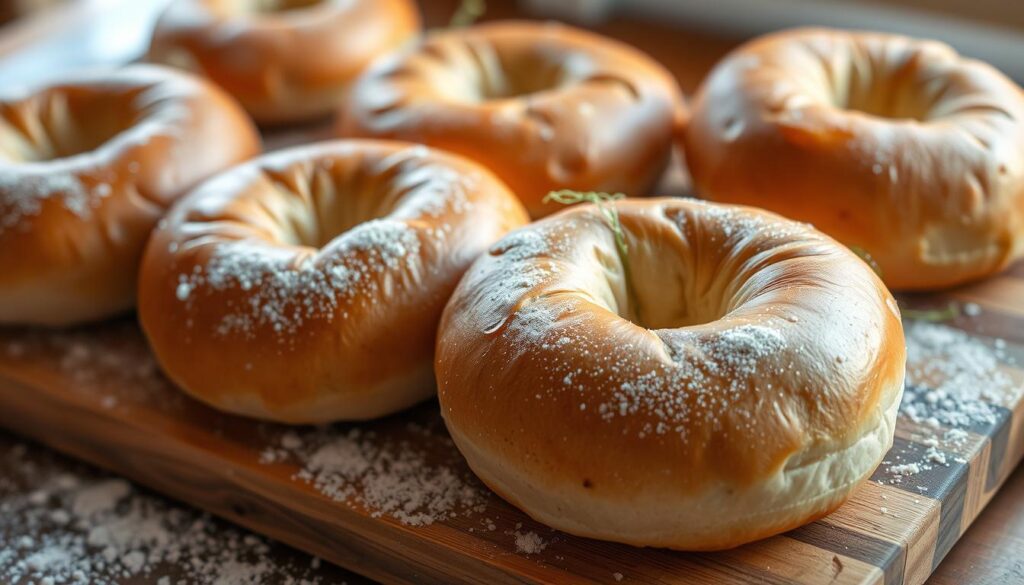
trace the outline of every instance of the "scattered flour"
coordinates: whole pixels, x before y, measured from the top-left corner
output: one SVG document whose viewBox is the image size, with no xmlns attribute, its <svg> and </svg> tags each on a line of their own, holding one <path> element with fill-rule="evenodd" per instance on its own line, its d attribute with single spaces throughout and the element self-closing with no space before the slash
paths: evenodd
<svg viewBox="0 0 1024 585">
<path fill-rule="evenodd" d="M 900 408 L 901 415 L 918 424 L 923 435 L 917 441 L 927 448 L 912 460 L 903 460 L 905 455 L 892 452 L 883 464 L 889 483 L 900 484 L 907 478 L 940 466 L 948 467 L 954 463 L 966 463 L 966 459 L 953 454 L 968 441 L 970 434 L 963 428 L 997 423 L 997 412 L 994 405 L 1010 404 L 1019 398 L 1022 389 L 1000 368 L 1000 364 L 1014 365 L 1015 359 L 1006 352 L 1006 341 L 996 339 L 990 345 L 958 329 L 941 324 L 907 319 L 904 324 L 907 345 L 907 385 Z M 964 315 L 977 317 L 981 312 L 980 307 L 970 308 L 970 302 L 964 306 Z"/>
<path fill-rule="evenodd" d="M 71 462 L 44 449 L 18 444 L 0 435 L 0 465 L 6 480 L 0 484 L 0 551 L 0 582 L 61 585 L 111 585 L 124 582 L 155 582 L 159 585 L 191 584 L 206 585 L 256 585 L 264 583 L 318 584 L 343 571 L 332 567 L 326 572 L 310 567 L 304 556 L 202 514 L 140 491 L 124 480 L 109 478 L 85 466 Z"/>
<path fill-rule="evenodd" d="M 515 544 L 517 552 L 524 554 L 537 554 L 543 551 L 547 546 L 547 542 L 542 539 L 543 538 L 533 531 L 525 532 L 517 531 L 514 532 Z"/>
<path fill-rule="evenodd" d="M 999 369 L 1000 363 L 1012 364 L 1014 360 L 1005 352 L 1005 344 L 996 343 L 991 347 L 962 331 L 945 325 L 920 321 L 908 321 L 904 324 L 907 343 L 907 386 L 900 412 L 915 422 L 930 426 L 965 427 L 996 422 L 996 412 L 990 404 L 1009 404 L 1020 396 L 1022 389 L 1016 386 L 1009 376 Z"/>
<path fill-rule="evenodd" d="M 266 464 L 289 460 L 297 462 L 301 469 L 295 477 L 311 484 L 321 493 L 335 500 L 363 507 L 371 516 L 392 518 L 405 525 L 422 526 L 454 517 L 484 511 L 489 494 L 455 456 L 456 452 L 450 438 L 416 423 L 409 423 L 405 429 L 411 438 L 395 441 L 386 440 L 374 431 L 354 427 L 346 431 L 328 427 L 311 431 L 303 438 L 294 432 L 284 433 L 279 442 L 279 447 L 264 451 L 260 460 Z M 449 460 L 437 461 L 436 453 L 445 452 Z"/>
<path fill-rule="evenodd" d="M 132 490 L 131 486 L 125 480 L 114 479 L 106 481 L 102 481 L 88 487 L 78 490 L 71 501 L 71 512 L 77 517 L 90 517 L 105 510 L 109 510 L 115 507 L 117 503 L 128 496 Z"/>
<path fill-rule="evenodd" d="M 917 463 L 906 463 L 904 464 L 896 464 L 889 466 L 888 471 L 893 474 L 898 476 L 915 475 L 921 472 L 922 468 L 921 464 Z"/>
<path fill-rule="evenodd" d="M 77 393 L 96 398 L 104 409 L 112 409 L 126 403 L 146 402 L 167 408 L 180 407 L 186 402 L 185 396 L 162 375 L 154 357 L 147 348 L 141 332 L 133 320 L 116 320 L 84 329 L 73 329 L 60 331 L 30 330 L 18 335 L 18 340 L 6 343 L 6 354 L 12 357 L 31 361 L 43 356 L 48 360 L 56 354 L 60 373 L 69 377 L 72 382 L 69 387 Z M 0 353 L 4 344 L 0 340 Z"/>
<path fill-rule="evenodd" d="M 0 552 L 0 580 L 52 579 L 54 583 L 104 583 L 124 575 L 152 575 L 162 563 L 185 565 L 195 583 L 251 583 L 280 570 L 261 557 L 267 543 L 233 530 L 230 537 L 214 536 L 215 521 L 142 494 L 122 480 L 82 478 L 67 474 L 49 478 L 29 495 L 0 502 L 0 534 L 13 544 Z M 407 440 L 390 442 L 367 427 L 338 426 L 286 432 L 260 456 L 263 463 L 295 462 L 301 469 L 295 476 L 333 499 L 363 507 L 373 516 L 390 518 L 407 525 L 418 526 L 483 511 L 490 496 L 458 460 L 437 462 L 436 452 L 456 453 L 445 433 L 409 423 Z M 885 462 L 895 481 L 957 460 L 948 449 L 964 444 L 971 436 L 963 427 L 996 422 L 997 413 L 990 404 L 1006 404 L 1018 398 L 1021 391 L 999 365 L 1014 363 L 1001 339 L 989 344 L 950 326 L 907 320 L 908 384 L 900 414 L 935 433 L 922 441 L 927 448 L 919 460 Z M 679 371 L 687 391 L 701 392 L 700 377 L 705 368 L 726 367 L 735 372 L 735 379 L 754 374 L 773 357 L 784 340 L 775 328 L 746 324 L 707 339 L 665 339 L 671 352 L 697 347 L 709 363 Z M 63 350 L 62 368 L 82 376 L 85 381 L 102 369 L 121 369 L 138 378 L 157 377 L 152 361 L 117 347 L 88 343 L 71 333 L 54 337 Z M 685 427 L 689 412 L 659 398 L 652 373 L 641 373 L 619 390 L 615 402 L 597 405 L 603 417 L 625 416 L 643 409 L 660 408 L 663 420 L 676 422 L 644 431 L 660 433 Z M 549 545 L 537 533 L 517 529 L 512 534 L 518 553 L 535 554 Z M 267 275 L 240 270 L 214 276 L 212 281 L 254 287 Z M 544 255 L 545 249 L 525 236 L 508 254 Z M 5 347 L 9 356 L 31 355 L 34 342 L 17 341 Z M 576 343 L 570 329 L 550 343 L 573 346 L 577 352 L 589 349 Z M 738 384 L 709 411 L 729 408 L 729 394 L 745 390 Z M 581 373 L 573 371 L 558 376 L 564 384 L 574 388 Z M 608 363 L 608 370 L 630 367 L 628 363 Z M 383 252 L 378 261 L 388 256 L 401 263 L 400 255 Z M 486 518 L 482 526 L 495 531 L 495 524 Z M 228 570 L 237 580 L 218 579 Z M 550 320 L 551 315 L 537 314 L 530 319 Z M 179 559 L 215 559 L 181 563 Z"/>
</svg>

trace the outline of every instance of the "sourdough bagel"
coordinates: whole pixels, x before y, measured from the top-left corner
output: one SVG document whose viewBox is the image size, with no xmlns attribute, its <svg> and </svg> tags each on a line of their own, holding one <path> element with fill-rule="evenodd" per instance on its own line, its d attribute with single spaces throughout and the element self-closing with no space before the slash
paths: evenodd
<svg viewBox="0 0 1024 585">
<path fill-rule="evenodd" d="M 1015 84 L 989 65 L 961 57 L 945 44 L 886 34 L 803 29 L 765 36 L 739 48 L 715 68 L 694 99 L 692 117 L 684 133 L 686 159 L 698 193 L 708 199 L 763 207 L 812 224 L 846 244 L 865 249 L 881 268 L 884 281 L 894 289 L 930 289 L 946 287 L 990 275 L 1024 254 L 1024 96 Z"/>
<path fill-rule="evenodd" d="M 148 56 L 149 60 L 184 68 L 207 76 L 236 97 L 256 120 L 263 124 L 276 124 L 311 119 L 331 113 L 353 79 L 374 59 L 413 39 L 420 29 L 419 15 L 413 0 L 173 0 L 159 18 L 154 31 Z"/>
<path fill-rule="evenodd" d="M 535 218 L 557 210 L 557 204 L 543 205 L 544 195 L 556 189 L 619 191 L 640 195 L 648 192 L 656 183 L 669 161 L 674 130 L 681 120 L 683 108 L 680 91 L 674 79 L 663 67 L 633 47 L 561 24 L 511 21 L 432 33 L 419 45 L 376 63 L 356 84 L 339 112 L 338 131 L 343 136 L 385 137 L 419 142 L 462 154 L 486 165 L 508 184 Z"/>
<path fill-rule="evenodd" d="M 259 137 L 247 116 L 232 99 L 214 86 L 191 76 L 155 66 L 132 66 L 121 69 L 80 75 L 60 83 L 26 90 L 0 89 L 0 324 L 37 324 L 61 326 L 99 319 L 134 307 L 137 268 L 148 235 L 160 216 L 179 194 L 213 173 L 259 153 Z"/>
<path fill-rule="evenodd" d="M 440 406 L 453 439 L 479 477 L 500 495 L 543 523 L 572 534 L 639 545 L 692 550 L 721 549 L 778 533 L 823 516 L 840 505 L 858 484 L 868 478 L 892 443 L 896 413 L 904 384 L 905 348 L 897 304 L 877 276 L 849 250 L 809 227 L 757 209 L 678 199 L 650 199 L 617 203 L 625 255 L 603 215 L 592 206 L 577 206 L 507 235 L 469 269 L 444 312 L 438 336 L 436 366 Z"/>
<path fill-rule="evenodd" d="M 507 231 L 527 222 L 525 211 L 505 186 L 482 167 L 462 158 L 415 145 L 375 141 L 337 141 L 274 152 L 228 171 L 201 185 L 170 212 L 148 244 L 140 278 L 139 317 L 158 360 L 169 377 L 195 397 L 225 411 L 284 422 L 309 423 L 382 416 L 429 397 L 434 391 L 432 364 L 437 323 L 448 297 L 469 264 Z"/>
</svg>

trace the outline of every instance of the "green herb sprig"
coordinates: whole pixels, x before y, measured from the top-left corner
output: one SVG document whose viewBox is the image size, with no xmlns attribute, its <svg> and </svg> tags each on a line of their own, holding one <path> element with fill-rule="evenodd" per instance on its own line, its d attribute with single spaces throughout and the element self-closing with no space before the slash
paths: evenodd
<svg viewBox="0 0 1024 585">
<path fill-rule="evenodd" d="M 642 320 L 640 316 L 640 306 L 633 287 L 628 254 L 628 247 L 623 229 L 620 222 L 618 211 L 613 203 L 626 197 L 624 193 L 584 192 L 569 190 L 559 190 L 548 193 L 543 200 L 543 203 L 554 202 L 566 205 L 571 205 L 581 203 L 590 203 L 594 204 L 613 233 L 618 255 L 624 271 L 625 285 L 630 304 L 633 308 L 638 320 Z"/>
<path fill-rule="evenodd" d="M 583 192 L 568 190 L 560 190 L 548 193 L 543 200 L 544 204 L 552 201 L 566 205 L 570 205 L 585 202 L 593 203 L 604 217 L 610 228 L 613 232 L 620 256 L 625 259 L 628 253 L 628 248 L 625 240 L 625 236 L 620 223 L 617 209 L 612 205 L 607 204 L 626 198 L 623 193 Z"/>
<path fill-rule="evenodd" d="M 937 323 L 951 321 L 962 315 L 962 310 L 959 304 L 955 302 L 950 302 L 945 308 L 937 309 L 914 309 L 901 307 L 900 310 L 902 316 L 907 319 Z"/>
<path fill-rule="evenodd" d="M 883 272 L 880 266 L 867 250 L 857 245 L 850 245 L 849 248 L 852 252 L 862 259 L 876 274 L 879 278 L 883 278 Z"/>
<path fill-rule="evenodd" d="M 459 28 L 469 26 L 478 20 L 486 11 L 486 4 L 485 0 L 462 0 L 462 1 L 452 16 L 449 23 L 449 28 Z"/>
</svg>

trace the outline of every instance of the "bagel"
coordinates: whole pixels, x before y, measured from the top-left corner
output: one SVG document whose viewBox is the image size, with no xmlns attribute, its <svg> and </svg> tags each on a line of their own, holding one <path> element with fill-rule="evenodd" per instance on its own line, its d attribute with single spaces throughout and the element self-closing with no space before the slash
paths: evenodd
<svg viewBox="0 0 1024 585">
<path fill-rule="evenodd" d="M 337 127 L 339 135 L 411 140 L 461 154 L 485 164 L 511 187 L 535 218 L 557 210 L 557 204 L 543 205 L 543 198 L 551 190 L 610 191 L 644 194 L 654 187 L 669 161 L 675 131 L 683 116 L 681 92 L 672 76 L 661 65 L 632 47 L 588 32 L 558 24 L 509 21 L 432 33 L 419 45 L 380 60 L 358 81 L 340 109 Z"/>
<path fill-rule="evenodd" d="M 173 0 L 157 20 L 148 54 L 149 60 L 179 67 L 207 76 L 237 98 L 260 124 L 278 124 L 308 120 L 331 113 L 352 81 L 374 59 L 413 39 L 420 31 L 420 17 L 413 0 L 246 0 L 231 2 L 220 0 Z"/>
<path fill-rule="evenodd" d="M 155 66 L 131 66 L 119 70 L 93 72 L 47 86 L 12 91 L 10 87 L 0 89 L 0 324 L 70 325 L 107 317 L 134 307 L 138 263 L 150 231 L 177 196 L 211 174 L 259 153 L 260 140 L 250 120 L 232 99 L 214 86 L 191 76 Z"/>
<path fill-rule="evenodd" d="M 989 65 L 961 57 L 946 44 L 886 34 L 803 29 L 764 36 L 737 49 L 714 69 L 694 98 L 692 116 L 683 134 L 686 160 L 698 194 L 707 199 L 757 206 L 812 224 L 845 244 L 865 250 L 880 267 L 885 282 L 893 289 L 919 290 L 943 288 L 989 276 L 1024 255 L 1024 98 L 1019 87 Z"/>
<path fill-rule="evenodd" d="M 620 202 L 616 206 L 622 238 L 621 249 L 603 214 L 593 206 L 576 206 L 507 235 L 469 269 L 442 315 L 435 363 L 441 412 L 453 439 L 477 475 L 498 494 L 542 523 L 573 534 L 635 545 L 695 550 L 724 549 L 806 524 L 838 507 L 873 471 L 891 445 L 905 368 L 904 338 L 897 304 L 878 277 L 848 249 L 810 227 L 754 208 L 664 198 Z"/>
<path fill-rule="evenodd" d="M 150 239 L 140 274 L 139 318 L 156 357 L 166 374 L 191 395 L 223 411 L 288 423 L 316 423 L 345 419 L 368 419 L 392 413 L 429 397 L 434 391 L 432 364 L 437 323 L 452 290 L 469 264 L 503 234 L 527 222 L 526 213 L 510 191 L 488 171 L 470 161 L 421 146 L 377 141 L 336 141 L 279 151 L 236 167 L 204 183 L 173 209 Z"/>
</svg>

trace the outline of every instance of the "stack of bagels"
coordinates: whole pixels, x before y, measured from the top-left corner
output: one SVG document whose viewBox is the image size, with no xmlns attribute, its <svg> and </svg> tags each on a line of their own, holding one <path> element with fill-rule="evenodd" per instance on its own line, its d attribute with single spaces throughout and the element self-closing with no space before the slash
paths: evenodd
<svg viewBox="0 0 1024 585">
<path fill-rule="evenodd" d="M 647 55 L 620 42 L 557 23 L 500 22 L 423 32 L 412 0 L 245 1 L 174 0 L 156 25 L 147 63 L 0 94 L 0 324 L 61 327 L 93 322 L 133 309 L 165 374 L 190 395 L 228 413 L 295 424 L 372 419 L 399 411 L 436 395 L 450 434 L 476 474 L 494 491 L 541 522 L 573 534 L 644 546 L 704 551 L 735 546 L 807 523 L 836 509 L 873 471 L 891 445 L 906 367 L 902 323 L 892 290 L 934 290 L 986 278 L 1024 255 L 1024 95 L 1006 76 L 939 43 L 883 34 L 807 28 L 768 35 L 737 48 L 715 67 L 687 107 L 673 75 Z M 261 154 L 260 127 L 331 118 L 337 139 Z M 698 199 L 650 197 L 676 149 L 681 149 Z"/>
</svg>

